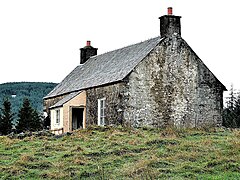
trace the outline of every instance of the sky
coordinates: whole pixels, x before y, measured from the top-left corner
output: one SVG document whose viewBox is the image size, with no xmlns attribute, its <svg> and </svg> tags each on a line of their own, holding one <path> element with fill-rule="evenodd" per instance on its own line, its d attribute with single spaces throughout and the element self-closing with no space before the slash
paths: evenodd
<svg viewBox="0 0 240 180">
<path fill-rule="evenodd" d="M 80 63 L 80 53 L 79 48 L 85 47 L 87 39 L 91 41 L 92 46 L 98 48 L 98 54 L 100 54 L 149 39 L 160 35 L 160 26 L 159 17 L 167 14 L 167 7 L 173 7 L 173 15 L 181 16 L 182 36 L 202 60 L 222 83 L 229 89 L 232 83 L 236 89 L 240 89 L 239 50 L 240 39 L 239 6 L 238 0 L 197 0 L 199 1 L 188 0 L 87 0 L 0 0 L 0 83 L 28 81 L 33 82 L 54 82 L 58 83 Z"/>
</svg>

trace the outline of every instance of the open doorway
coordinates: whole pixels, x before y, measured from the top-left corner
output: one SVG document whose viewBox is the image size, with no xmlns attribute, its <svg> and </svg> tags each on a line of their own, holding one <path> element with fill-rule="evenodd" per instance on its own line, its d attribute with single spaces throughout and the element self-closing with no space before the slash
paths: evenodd
<svg viewBox="0 0 240 180">
<path fill-rule="evenodd" d="M 78 129 L 83 128 L 83 116 L 84 108 L 72 108 L 72 130 L 74 130 Z"/>
</svg>

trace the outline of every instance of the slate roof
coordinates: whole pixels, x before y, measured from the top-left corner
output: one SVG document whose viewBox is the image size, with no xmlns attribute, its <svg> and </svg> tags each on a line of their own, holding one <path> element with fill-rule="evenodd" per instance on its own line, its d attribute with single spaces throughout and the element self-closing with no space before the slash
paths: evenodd
<svg viewBox="0 0 240 180">
<path fill-rule="evenodd" d="M 124 79 L 138 64 L 142 60 L 149 54 L 152 49 L 156 47 L 159 42 L 160 44 L 161 38 L 157 37 L 142 42 L 119 49 L 89 58 L 85 63 L 76 67 L 69 75 L 65 77 L 65 79 L 54 88 L 44 99 L 84 89 L 98 86 L 119 81 Z"/>
<path fill-rule="evenodd" d="M 61 107 L 62 106 L 67 102 L 82 92 L 80 91 L 76 92 L 73 92 L 69 94 L 62 99 L 52 106 L 51 105 L 50 109 L 53 108 Z"/>
</svg>

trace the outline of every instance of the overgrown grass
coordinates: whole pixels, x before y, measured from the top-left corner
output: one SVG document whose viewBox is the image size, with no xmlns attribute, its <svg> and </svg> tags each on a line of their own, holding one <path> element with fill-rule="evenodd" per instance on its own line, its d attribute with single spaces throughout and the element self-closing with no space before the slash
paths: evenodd
<svg viewBox="0 0 240 180">
<path fill-rule="evenodd" d="M 163 130 L 146 128 L 139 129 L 100 127 L 92 127 L 86 130 L 80 130 L 75 132 L 71 135 L 62 137 L 28 137 L 22 140 L 5 137 L 0 137 L 0 179 L 197 179 L 240 179 L 240 130 L 206 129 L 208 130 L 184 129 L 181 130 L 168 128 Z"/>
</svg>

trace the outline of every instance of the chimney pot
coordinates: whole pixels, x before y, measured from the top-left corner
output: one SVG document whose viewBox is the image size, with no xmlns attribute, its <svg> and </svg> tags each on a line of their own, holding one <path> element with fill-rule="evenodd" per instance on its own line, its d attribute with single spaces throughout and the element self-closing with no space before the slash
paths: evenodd
<svg viewBox="0 0 240 180">
<path fill-rule="evenodd" d="M 177 35 L 181 36 L 181 24 L 180 20 L 181 16 L 178 16 L 172 15 L 172 7 L 169 7 L 168 10 L 168 15 L 164 15 L 159 18 L 160 20 L 160 36 L 163 37 L 167 37 L 172 36 L 177 34 Z"/>
<path fill-rule="evenodd" d="M 86 44 L 86 46 L 91 46 L 91 41 L 87 41 Z"/>
<path fill-rule="evenodd" d="M 172 15 L 172 7 L 168 7 L 168 15 Z"/>
<path fill-rule="evenodd" d="M 97 55 L 97 51 L 98 49 L 91 46 L 91 41 L 86 41 L 86 46 L 82 48 L 80 48 L 80 64 L 84 64 L 90 57 Z"/>
</svg>

